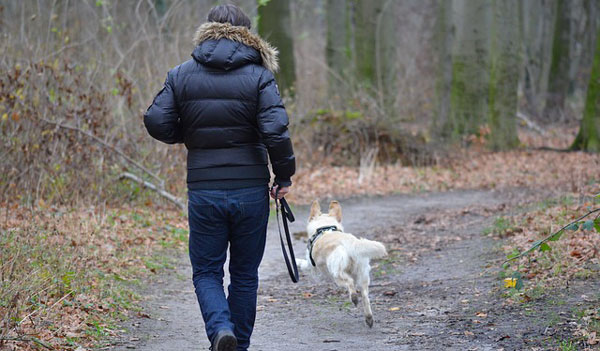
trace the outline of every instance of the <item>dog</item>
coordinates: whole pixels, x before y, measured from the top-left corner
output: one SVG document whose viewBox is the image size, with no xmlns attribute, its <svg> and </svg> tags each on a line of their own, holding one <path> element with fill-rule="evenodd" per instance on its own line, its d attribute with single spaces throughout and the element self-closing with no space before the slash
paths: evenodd
<svg viewBox="0 0 600 351">
<path fill-rule="evenodd" d="M 350 299 L 354 305 L 358 305 L 358 291 L 361 295 L 366 325 L 373 327 L 373 317 L 369 298 L 370 270 L 370 260 L 388 255 L 385 246 L 381 243 L 363 238 L 359 239 L 353 235 L 345 232 L 342 223 L 342 210 L 338 201 L 331 201 L 328 213 L 322 214 L 319 203 L 316 199 L 312 204 L 307 226 L 308 244 L 306 255 L 306 259 L 296 259 L 297 264 L 301 271 L 317 270 L 332 278 L 338 286 L 347 289 Z"/>
</svg>

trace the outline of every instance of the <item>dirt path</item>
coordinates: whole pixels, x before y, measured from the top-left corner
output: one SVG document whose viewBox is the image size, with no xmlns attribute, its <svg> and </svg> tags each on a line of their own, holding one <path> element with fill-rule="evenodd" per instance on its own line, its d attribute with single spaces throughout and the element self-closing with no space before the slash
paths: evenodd
<svg viewBox="0 0 600 351">
<path fill-rule="evenodd" d="M 557 307 L 550 307 L 537 314 L 528 315 L 524 310 L 504 306 L 499 296 L 498 259 L 501 255 L 497 250 L 499 242 L 481 235 L 482 230 L 492 222 L 494 217 L 527 198 L 523 192 L 464 191 L 421 195 L 348 200 L 342 202 L 345 228 L 356 235 L 383 241 L 390 250 L 390 258 L 375 263 L 372 273 L 371 298 L 376 324 L 371 330 L 364 324 L 361 311 L 348 301 L 345 292 L 328 283 L 304 275 L 298 285 L 289 281 L 282 259 L 274 220 L 270 223 L 267 247 L 261 270 L 261 284 L 259 294 L 259 310 L 251 350 L 283 350 L 502 350 L 547 349 L 562 325 L 568 325 L 568 316 Z M 209 345 L 205 338 L 203 324 L 191 285 L 188 263 L 185 257 L 175 274 L 148 282 L 152 297 L 145 303 L 151 317 L 127 321 L 128 332 L 116 346 L 117 350 L 207 350 Z M 304 230 L 308 209 L 300 208 L 295 210 L 298 221 L 291 226 L 292 232 Z M 588 291 L 599 288 L 572 286 L 568 296 L 578 296 L 578 289 Z M 297 239 L 295 244 L 296 252 L 304 256 L 305 243 Z M 559 305 L 567 311 L 572 301 L 565 297 L 569 303 Z M 548 322 L 550 314 L 558 316 L 558 321 Z"/>
</svg>

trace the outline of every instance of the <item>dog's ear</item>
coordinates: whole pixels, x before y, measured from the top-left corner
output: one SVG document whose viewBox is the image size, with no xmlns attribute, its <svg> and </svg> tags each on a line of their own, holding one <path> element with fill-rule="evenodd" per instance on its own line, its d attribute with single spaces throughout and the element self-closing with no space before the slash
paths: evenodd
<svg viewBox="0 0 600 351">
<path fill-rule="evenodd" d="M 340 205 L 338 201 L 332 201 L 329 206 L 329 215 L 335 218 L 340 224 L 342 220 L 342 210 Z"/>
<path fill-rule="evenodd" d="M 321 209 L 318 200 L 314 200 L 312 204 L 309 217 L 309 221 L 321 215 Z"/>
</svg>

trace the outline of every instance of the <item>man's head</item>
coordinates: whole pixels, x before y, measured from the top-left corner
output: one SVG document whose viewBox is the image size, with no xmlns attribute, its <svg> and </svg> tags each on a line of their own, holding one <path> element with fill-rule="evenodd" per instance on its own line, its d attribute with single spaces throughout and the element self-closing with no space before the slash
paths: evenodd
<svg viewBox="0 0 600 351">
<path fill-rule="evenodd" d="M 225 5 L 219 5 L 214 7 L 209 11 L 207 20 L 210 22 L 228 23 L 234 26 L 243 26 L 249 29 L 251 28 L 251 22 L 249 18 L 240 8 L 236 6 L 231 4 Z"/>
</svg>

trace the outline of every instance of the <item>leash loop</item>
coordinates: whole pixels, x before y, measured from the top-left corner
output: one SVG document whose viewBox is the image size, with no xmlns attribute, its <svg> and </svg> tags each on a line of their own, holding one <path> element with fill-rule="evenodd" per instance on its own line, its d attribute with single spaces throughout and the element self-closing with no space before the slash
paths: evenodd
<svg viewBox="0 0 600 351">
<path fill-rule="evenodd" d="M 279 187 L 278 185 L 275 192 L 276 214 L 279 234 L 281 247 L 284 258 L 289 275 L 293 283 L 297 283 L 299 280 L 299 275 L 289 229 L 288 222 L 294 222 L 295 218 L 285 198 L 278 199 Z M 289 257 L 285 246 L 279 216 L 280 211 L 287 243 L 289 251 Z"/>
</svg>

